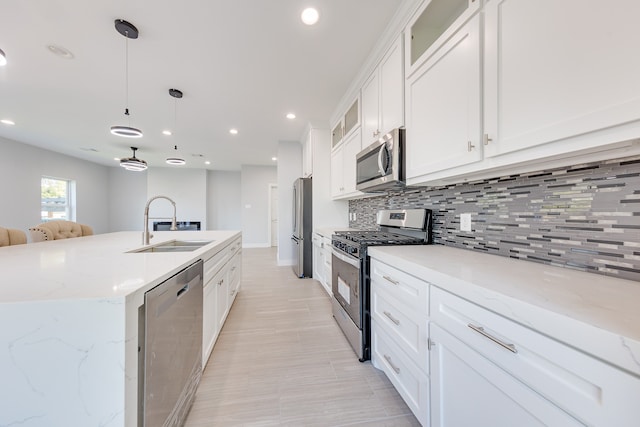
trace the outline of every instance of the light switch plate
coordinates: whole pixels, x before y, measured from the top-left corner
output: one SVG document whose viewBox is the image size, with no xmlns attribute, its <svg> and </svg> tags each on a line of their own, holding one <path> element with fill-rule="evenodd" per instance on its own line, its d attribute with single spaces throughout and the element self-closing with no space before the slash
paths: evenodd
<svg viewBox="0 0 640 427">
<path fill-rule="evenodd" d="M 471 214 L 469 213 L 464 213 L 460 214 L 460 231 L 470 232 L 472 231 L 471 220 Z"/>
</svg>

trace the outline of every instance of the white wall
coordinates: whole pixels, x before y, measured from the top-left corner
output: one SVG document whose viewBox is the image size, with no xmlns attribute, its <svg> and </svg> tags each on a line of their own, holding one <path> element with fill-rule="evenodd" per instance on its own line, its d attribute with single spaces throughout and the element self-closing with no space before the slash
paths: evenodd
<svg viewBox="0 0 640 427">
<path fill-rule="evenodd" d="M 27 229 L 41 222 L 40 214 L 41 176 L 48 176 L 76 181 L 76 221 L 91 226 L 96 234 L 107 232 L 109 228 L 108 220 L 109 204 L 109 180 L 108 167 L 6 139 L 0 137 L 0 199 L 2 203 L 0 210 L 0 226 L 20 229 L 29 234 Z"/>
<path fill-rule="evenodd" d="M 248 247 L 270 247 L 269 225 L 268 223 L 269 217 L 269 184 L 273 184 L 277 183 L 277 168 L 269 166 L 256 166 L 244 165 L 241 169 L 241 209 L 243 246 Z"/>
<path fill-rule="evenodd" d="M 278 164 L 277 179 L 279 194 L 278 206 L 279 222 L 278 238 L 279 242 L 278 251 L 278 265 L 293 265 L 293 246 L 291 242 L 292 228 L 292 190 L 294 181 L 302 176 L 302 148 L 299 142 L 292 142 L 280 141 L 278 145 Z"/>
<path fill-rule="evenodd" d="M 110 167 L 109 172 L 109 232 L 124 231 L 142 231 L 143 227 L 143 214 L 145 205 L 147 198 L 147 173 L 128 171 L 120 167 Z"/>
<path fill-rule="evenodd" d="M 211 230 L 239 230 L 242 228 L 241 213 L 241 173 L 233 171 L 207 171 L 207 228 Z"/>
<path fill-rule="evenodd" d="M 206 170 L 202 169 L 170 168 L 148 168 L 147 173 L 147 200 L 152 197 L 162 195 L 171 198 L 176 203 L 176 215 L 178 221 L 200 221 L 202 229 L 207 229 L 206 223 L 207 217 L 207 181 Z M 171 217 L 173 213 L 173 207 L 169 201 L 160 199 L 151 203 L 149 217 Z M 151 230 L 154 220 L 150 218 L 149 222 Z M 141 219 L 145 209 L 140 214 Z"/>
<path fill-rule="evenodd" d="M 310 129 L 311 135 L 313 158 L 313 182 L 312 180 L 313 191 L 312 197 L 313 203 L 313 226 L 314 230 L 318 228 L 348 228 L 348 201 L 344 200 L 338 201 L 331 200 L 331 169 L 330 160 L 331 150 L 330 133 L 329 129 L 315 128 Z"/>
</svg>

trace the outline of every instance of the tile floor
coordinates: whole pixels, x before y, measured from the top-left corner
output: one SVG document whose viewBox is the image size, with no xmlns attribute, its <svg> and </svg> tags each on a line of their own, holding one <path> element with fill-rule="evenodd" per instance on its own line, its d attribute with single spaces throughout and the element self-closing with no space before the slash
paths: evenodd
<svg viewBox="0 0 640 427">
<path fill-rule="evenodd" d="M 332 317 L 329 297 L 320 284 L 312 279 L 297 279 L 289 266 L 277 267 L 275 248 L 265 249 L 243 249 L 243 272 L 241 288 L 207 365 L 185 427 L 234 426 L 414 426 L 420 425 L 384 374 L 373 367 L 370 362 L 360 363 Z"/>
</svg>

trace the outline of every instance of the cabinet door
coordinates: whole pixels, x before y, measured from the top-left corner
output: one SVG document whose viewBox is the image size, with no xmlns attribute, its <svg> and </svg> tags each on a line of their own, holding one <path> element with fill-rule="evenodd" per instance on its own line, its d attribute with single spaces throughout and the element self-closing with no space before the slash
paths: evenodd
<svg viewBox="0 0 640 427">
<path fill-rule="evenodd" d="M 419 71 L 411 77 L 407 84 L 406 177 L 410 184 L 412 178 L 453 167 L 471 163 L 482 159 L 481 133 L 480 66 L 480 15 L 478 14 L 462 27 L 439 51 L 423 64 Z"/>
<path fill-rule="evenodd" d="M 343 151 L 344 145 L 336 149 L 331 153 L 331 196 L 334 198 L 341 196 L 344 190 L 343 185 Z"/>
<path fill-rule="evenodd" d="M 358 129 L 352 133 L 344 143 L 343 152 L 343 182 L 344 194 L 356 193 L 356 156 L 361 150 L 361 133 L 360 129 Z"/>
<path fill-rule="evenodd" d="M 366 147 L 375 140 L 379 133 L 379 85 L 378 70 L 376 69 L 365 83 L 361 89 L 362 111 L 362 134 L 363 146 Z"/>
<path fill-rule="evenodd" d="M 214 345 L 219 329 L 219 323 L 217 319 L 217 308 L 218 288 L 217 283 L 221 276 L 219 271 L 205 286 L 203 290 L 203 344 L 202 349 L 203 353 L 202 360 L 203 370 L 214 347 Z"/>
<path fill-rule="evenodd" d="M 379 105 L 380 115 L 379 132 L 385 132 L 404 126 L 404 81 L 403 48 L 402 37 L 399 37 L 387 53 L 383 59 L 380 66 L 380 96 Z M 369 136 L 363 131 L 363 142 L 367 142 L 364 138 Z"/>
<path fill-rule="evenodd" d="M 583 425 L 513 377 L 505 372 L 435 324 L 431 322 L 430 333 L 432 348 L 430 360 L 431 386 L 431 427 L 462 426 L 489 427 L 578 426 Z"/>
<path fill-rule="evenodd" d="M 216 277 L 215 282 L 211 284 L 217 287 L 217 312 L 216 314 L 218 331 L 221 330 L 226 319 L 229 309 L 229 297 L 228 293 L 229 289 L 228 276 L 228 264 L 221 271 L 220 276 Z"/>
<path fill-rule="evenodd" d="M 621 1 L 607 2 L 592 0 L 492 0 L 486 3 L 485 14 L 485 131 L 490 139 L 485 151 L 488 157 L 543 144 L 555 154 L 605 143 L 620 141 L 637 134 L 640 117 L 640 58 L 638 53 L 640 1 Z M 635 133 L 628 135 L 620 134 L 612 126 L 624 124 L 628 126 L 635 122 Z M 581 134 L 578 146 L 559 145 L 555 142 Z M 594 134 L 601 129 L 604 133 Z"/>
</svg>

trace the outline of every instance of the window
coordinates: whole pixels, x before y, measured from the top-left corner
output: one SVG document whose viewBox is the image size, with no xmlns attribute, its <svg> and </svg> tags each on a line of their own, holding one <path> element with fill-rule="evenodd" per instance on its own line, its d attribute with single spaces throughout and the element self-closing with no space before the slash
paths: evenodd
<svg viewBox="0 0 640 427">
<path fill-rule="evenodd" d="M 75 183 L 70 180 L 48 177 L 42 177 L 41 182 L 41 221 L 45 222 L 53 220 L 66 220 L 75 221 Z"/>
</svg>

